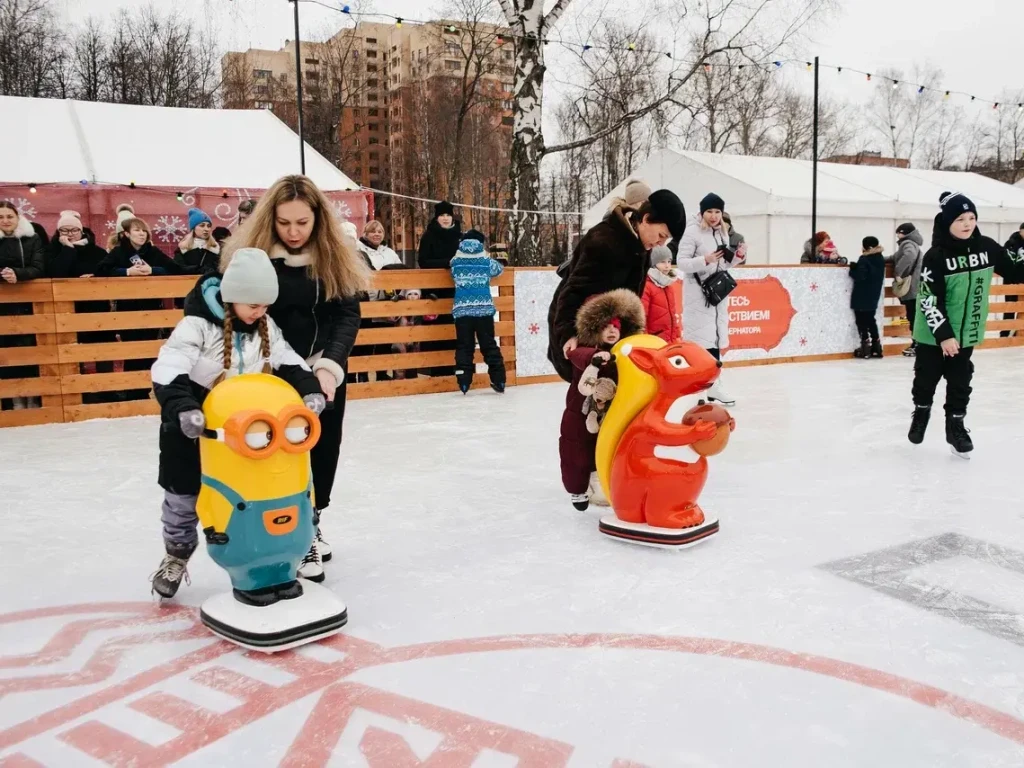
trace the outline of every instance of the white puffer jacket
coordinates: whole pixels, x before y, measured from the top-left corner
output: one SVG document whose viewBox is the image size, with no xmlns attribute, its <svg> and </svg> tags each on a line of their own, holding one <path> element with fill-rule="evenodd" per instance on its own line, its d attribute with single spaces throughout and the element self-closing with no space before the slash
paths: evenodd
<svg viewBox="0 0 1024 768">
<path fill-rule="evenodd" d="M 700 215 L 693 215 L 690 219 L 677 253 L 677 271 L 682 274 L 684 292 L 683 305 L 683 338 L 707 349 L 728 347 L 728 298 L 716 306 L 708 306 L 699 283 L 716 272 L 727 270 L 742 263 L 743 259 L 737 255 L 731 263 L 724 259 L 713 265 L 706 264 L 705 257 L 729 244 L 729 236 L 723 227 L 711 228 L 706 225 Z"/>
<path fill-rule="evenodd" d="M 224 351 L 224 328 L 198 316 L 186 316 L 178 324 L 159 352 L 158 357 L 151 370 L 152 380 L 155 385 L 169 385 L 179 376 L 184 374 L 204 388 L 209 389 L 223 371 Z M 261 372 L 266 361 L 262 353 L 260 334 L 235 332 L 229 377 L 237 374 Z M 275 369 L 285 366 L 298 366 L 308 371 L 310 367 L 286 342 L 280 329 L 271 318 L 267 316 L 270 346 L 270 366 Z"/>
</svg>

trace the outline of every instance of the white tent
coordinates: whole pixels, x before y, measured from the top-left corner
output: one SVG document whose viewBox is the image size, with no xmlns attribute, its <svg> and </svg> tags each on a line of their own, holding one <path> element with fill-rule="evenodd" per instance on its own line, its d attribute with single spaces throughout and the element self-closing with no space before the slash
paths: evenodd
<svg viewBox="0 0 1024 768">
<path fill-rule="evenodd" d="M 1002 243 L 1024 222 L 1024 188 L 1006 184 L 977 174 L 819 163 L 817 229 L 830 232 L 842 255 L 859 255 L 862 237 L 874 234 L 890 253 L 895 246 L 895 229 L 901 222 L 913 221 L 929 244 L 940 193 L 957 190 L 969 196 L 978 207 L 982 231 Z M 648 182 L 652 189 L 669 188 L 681 197 L 689 214 L 697 213 L 700 199 L 710 191 L 722 196 L 737 230 L 747 237 L 750 263 L 798 263 L 804 243 L 811 235 L 812 163 L 803 160 L 660 150 L 630 175 Z M 585 213 L 584 228 L 589 228 L 601 219 L 614 197 L 622 196 L 624 183 Z"/>
<path fill-rule="evenodd" d="M 186 109 L 0 96 L 0 139 L 6 148 L 0 170 L 0 182 L 41 183 L 75 183 L 85 179 L 93 183 L 168 187 L 229 187 L 263 189 L 281 176 L 300 171 L 298 136 L 270 111 L 216 110 Z M 306 143 L 305 149 L 306 173 L 323 191 L 355 190 L 359 186 Z"/>
</svg>

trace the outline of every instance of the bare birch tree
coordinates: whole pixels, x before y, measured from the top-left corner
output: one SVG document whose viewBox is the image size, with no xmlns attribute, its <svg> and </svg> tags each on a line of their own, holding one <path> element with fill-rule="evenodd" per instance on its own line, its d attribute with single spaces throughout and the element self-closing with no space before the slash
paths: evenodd
<svg viewBox="0 0 1024 768">
<path fill-rule="evenodd" d="M 509 26 L 519 40 L 514 89 L 514 123 L 510 173 L 513 203 L 513 256 L 518 264 L 535 264 L 541 261 L 538 245 L 538 214 L 529 212 L 537 210 L 540 191 L 540 164 L 544 156 L 591 144 L 649 115 L 672 101 L 706 63 L 729 51 L 744 53 L 753 60 L 764 59 L 787 44 L 817 15 L 832 3 L 828 0 L 756 0 L 752 3 L 738 0 L 714 0 L 702 3 L 681 2 L 672 8 L 693 33 L 694 44 L 683 55 L 667 60 L 665 77 L 655 98 L 590 136 L 550 147 L 546 145 L 543 130 L 543 90 L 545 71 L 544 43 L 573 0 L 557 0 L 545 14 L 543 0 L 498 0 Z"/>
<path fill-rule="evenodd" d="M 906 158 L 914 164 L 922 147 L 927 141 L 927 134 L 938 120 L 942 110 L 941 98 L 933 91 L 942 80 L 942 71 L 930 66 L 924 66 L 913 69 L 909 83 L 902 70 L 892 69 L 882 70 L 874 79 L 877 86 L 870 106 L 871 125 L 879 137 L 885 142 L 886 152 L 895 158 Z M 919 90 L 919 86 L 925 86 L 924 90 Z"/>
</svg>

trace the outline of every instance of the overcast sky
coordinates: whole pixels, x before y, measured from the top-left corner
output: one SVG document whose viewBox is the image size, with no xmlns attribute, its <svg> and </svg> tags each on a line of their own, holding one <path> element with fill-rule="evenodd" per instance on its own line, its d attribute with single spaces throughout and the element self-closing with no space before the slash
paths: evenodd
<svg viewBox="0 0 1024 768">
<path fill-rule="evenodd" d="M 945 70 L 944 88 L 994 99 L 1003 89 L 1024 89 L 1024 0 L 837 0 L 841 11 L 798 53 L 802 59 L 820 55 L 822 62 L 870 71 L 892 66 L 909 71 L 917 63 L 929 62 Z M 292 5 L 286 0 L 175 0 L 174 5 L 218 27 L 220 43 L 230 50 L 249 47 L 278 48 L 292 35 Z M 868 98 L 874 85 L 858 75 L 822 70 L 823 93 L 859 101 Z M 138 5 L 142 0 L 57 0 L 71 19 L 90 14 L 104 16 L 120 8 Z M 343 15 L 308 2 L 300 6 L 303 34 L 348 20 Z M 375 9 L 415 19 L 430 15 L 423 7 L 440 7 L 440 3 L 425 3 L 420 0 L 375 0 Z M 575 8 L 598 7 L 597 0 L 575 0 Z M 324 4 L 341 6 L 346 0 L 323 0 Z M 799 83 L 796 71 L 788 75 Z M 550 46 L 555 57 L 559 46 Z"/>
</svg>

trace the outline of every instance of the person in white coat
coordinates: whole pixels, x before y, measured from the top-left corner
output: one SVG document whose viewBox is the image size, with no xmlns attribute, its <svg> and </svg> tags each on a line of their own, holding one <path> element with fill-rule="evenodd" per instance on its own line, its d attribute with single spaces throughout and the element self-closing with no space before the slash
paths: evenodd
<svg viewBox="0 0 1024 768">
<path fill-rule="evenodd" d="M 717 359 L 721 359 L 721 350 L 728 346 L 729 311 L 727 299 L 715 306 L 708 305 L 700 284 L 716 272 L 730 269 L 744 261 L 746 252 L 745 243 L 735 250 L 730 247 L 729 227 L 723 220 L 725 201 L 719 196 L 711 192 L 700 202 L 700 215 L 692 217 L 685 231 L 677 253 L 677 272 L 683 276 L 683 336 L 685 340 L 701 345 Z M 727 406 L 735 405 L 735 400 L 726 394 L 719 378 L 706 395 L 708 400 Z"/>
<path fill-rule="evenodd" d="M 279 327 L 266 312 L 278 298 L 278 277 L 266 252 L 255 248 L 240 248 L 222 276 L 213 273 L 202 278 L 184 300 L 184 316 L 161 349 L 151 371 L 155 397 L 161 409 L 159 484 L 165 490 L 161 517 L 166 555 L 152 578 L 152 590 L 164 598 L 173 598 L 186 574 L 186 564 L 198 545 L 196 502 L 202 485 L 198 439 L 206 427 L 202 404 L 209 391 L 224 378 L 246 373 L 274 373 L 296 389 L 308 408 L 318 415 L 326 408 L 326 400 L 316 375 L 285 339 Z"/>
</svg>

